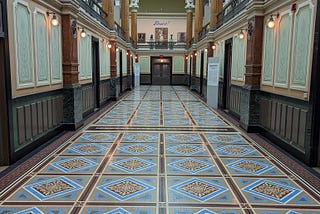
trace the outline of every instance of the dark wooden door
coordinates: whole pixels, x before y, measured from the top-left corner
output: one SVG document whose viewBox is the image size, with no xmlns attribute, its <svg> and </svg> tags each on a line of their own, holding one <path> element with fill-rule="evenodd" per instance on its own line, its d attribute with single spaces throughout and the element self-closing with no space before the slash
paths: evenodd
<svg viewBox="0 0 320 214">
<path fill-rule="evenodd" d="M 231 75 L 232 57 L 232 38 L 228 40 L 226 40 L 225 45 L 225 55 L 224 72 L 223 91 L 223 109 L 227 109 L 227 111 L 230 107 L 230 98 L 231 80 Z"/>
<path fill-rule="evenodd" d="M 93 77 L 92 84 L 93 91 L 94 107 L 95 109 L 100 107 L 100 78 L 99 51 L 99 41 L 97 38 L 93 37 L 92 38 L 92 79 Z"/>
<path fill-rule="evenodd" d="M 204 53 L 202 50 L 201 55 L 201 56 L 200 60 L 201 58 L 200 65 L 200 95 L 203 95 L 203 91 L 204 79 L 203 81 L 204 77 Z"/>
<path fill-rule="evenodd" d="M 120 83 L 120 92 L 121 94 L 124 90 L 123 89 L 123 66 L 122 68 L 123 61 L 122 63 L 123 59 L 123 53 L 120 49 L 119 54 L 119 67 Z"/>
<path fill-rule="evenodd" d="M 171 85 L 172 72 L 171 71 L 171 58 L 160 59 L 154 58 L 152 60 L 152 69 L 151 73 L 152 77 L 152 85 Z"/>
</svg>

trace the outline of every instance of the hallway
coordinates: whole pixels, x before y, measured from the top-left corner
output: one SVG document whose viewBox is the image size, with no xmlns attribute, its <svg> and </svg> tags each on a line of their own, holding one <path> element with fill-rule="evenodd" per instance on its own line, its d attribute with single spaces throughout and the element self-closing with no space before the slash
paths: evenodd
<svg viewBox="0 0 320 214">
<path fill-rule="evenodd" d="M 305 214 L 320 213 L 320 190 L 303 180 L 259 145 L 241 132 L 222 117 L 213 111 L 183 86 L 140 86 L 124 97 L 107 111 L 81 130 L 26 173 L 0 193 L 0 213 L 53 213 L 128 214 L 158 214 L 262 213 Z"/>
</svg>

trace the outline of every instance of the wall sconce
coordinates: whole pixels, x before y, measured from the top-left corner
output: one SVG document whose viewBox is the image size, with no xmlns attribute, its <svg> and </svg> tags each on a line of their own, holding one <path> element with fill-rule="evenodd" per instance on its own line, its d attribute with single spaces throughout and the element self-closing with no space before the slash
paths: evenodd
<svg viewBox="0 0 320 214">
<path fill-rule="evenodd" d="M 208 49 L 207 48 L 203 51 L 208 52 Z"/>
<path fill-rule="evenodd" d="M 84 28 L 82 28 L 78 27 L 79 30 L 82 30 L 80 32 L 80 36 L 83 38 L 87 37 L 86 36 L 86 30 L 85 32 Z"/>
<path fill-rule="evenodd" d="M 107 45 L 107 46 L 110 50 L 112 48 L 112 44 L 109 42 Z"/>
<path fill-rule="evenodd" d="M 245 29 L 240 29 L 240 33 L 238 34 L 238 38 L 242 40 L 243 38 L 244 40 L 245 34 Z"/>
<path fill-rule="evenodd" d="M 215 43 L 214 43 L 211 48 L 214 50 L 216 49 L 216 47 Z"/>
<path fill-rule="evenodd" d="M 130 58 L 131 57 L 134 55 L 130 54 Z"/>
<path fill-rule="evenodd" d="M 271 29 L 275 27 L 275 21 L 279 16 L 279 14 L 274 15 L 272 14 L 271 13 L 269 20 L 268 18 L 267 24 L 268 28 L 272 28 Z"/>
<path fill-rule="evenodd" d="M 197 56 L 199 54 L 196 53 L 193 55 Z"/>
<path fill-rule="evenodd" d="M 49 12 L 51 11 L 47 12 L 47 14 L 51 19 L 51 23 L 54 27 L 55 26 L 59 25 L 59 21 L 55 13 L 53 12 Z M 51 18 L 50 16 L 51 14 Z"/>
<path fill-rule="evenodd" d="M 135 59 L 138 59 L 138 56 L 136 54 Z"/>
<path fill-rule="evenodd" d="M 118 46 L 116 49 L 117 53 L 119 50 Z"/>
<path fill-rule="evenodd" d="M 186 56 L 185 59 L 188 60 L 188 56 Z"/>
<path fill-rule="evenodd" d="M 126 53 L 127 57 L 129 54 L 127 51 Z"/>
</svg>

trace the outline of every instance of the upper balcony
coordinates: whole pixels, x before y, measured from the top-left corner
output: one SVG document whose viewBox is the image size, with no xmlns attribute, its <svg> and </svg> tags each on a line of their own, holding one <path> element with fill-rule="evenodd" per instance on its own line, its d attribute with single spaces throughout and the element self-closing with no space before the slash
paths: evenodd
<svg viewBox="0 0 320 214">
<path fill-rule="evenodd" d="M 105 18 L 107 17 L 107 14 L 103 11 L 102 6 L 102 0 L 78 0 L 79 2 L 80 7 L 82 8 L 94 18 L 106 27 L 108 27 L 108 24 Z"/>
</svg>

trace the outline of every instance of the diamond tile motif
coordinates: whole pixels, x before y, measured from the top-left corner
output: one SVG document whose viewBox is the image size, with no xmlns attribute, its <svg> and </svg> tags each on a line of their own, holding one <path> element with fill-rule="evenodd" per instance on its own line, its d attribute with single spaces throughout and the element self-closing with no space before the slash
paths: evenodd
<svg viewBox="0 0 320 214">
<path fill-rule="evenodd" d="M 224 155 L 236 156 L 241 157 L 253 152 L 255 151 L 249 147 L 245 146 L 232 145 L 228 145 L 218 149 L 217 151 L 221 154 Z"/>
<path fill-rule="evenodd" d="M 129 173 L 133 173 L 139 171 L 155 166 L 156 164 L 153 163 L 149 161 L 146 161 L 146 160 L 134 157 L 134 158 L 125 159 L 114 163 L 113 162 L 112 166 L 122 170 Z"/>
<path fill-rule="evenodd" d="M 166 134 L 166 142 L 177 143 L 197 143 L 202 142 L 202 141 L 198 134 Z"/>
<path fill-rule="evenodd" d="M 228 188 L 223 187 L 198 178 L 193 178 L 184 182 L 171 187 L 169 188 L 172 190 L 176 191 L 176 192 L 201 202 L 204 202 L 228 190 Z"/>
<path fill-rule="evenodd" d="M 130 133 L 129 134 L 125 134 L 122 139 L 122 142 L 158 142 L 158 134 L 152 134 L 146 133 L 148 134 L 140 133 L 133 133 L 135 134 Z M 158 124 L 158 121 L 157 122 Z"/>
<path fill-rule="evenodd" d="M 134 178 L 129 177 L 127 178 L 121 179 L 114 182 L 97 187 L 100 190 L 110 195 L 119 200 L 124 201 L 134 197 L 155 189 L 155 188 Z"/>
<path fill-rule="evenodd" d="M 181 144 L 177 146 L 172 146 L 167 149 L 170 151 L 176 153 L 181 154 L 186 156 L 196 154 L 202 152 L 204 149 L 200 146 L 185 144 Z"/>
<path fill-rule="evenodd" d="M 92 143 L 88 144 L 81 144 L 73 146 L 69 149 L 77 153 L 84 155 L 96 153 L 101 152 L 107 149 L 106 148 L 106 147 L 95 143 Z"/>
<path fill-rule="evenodd" d="M 243 159 L 236 161 L 229 164 L 227 166 L 237 170 L 253 174 L 258 175 L 259 175 L 273 168 L 273 166 L 271 165 L 264 164 L 260 162 L 246 159 Z"/>
<path fill-rule="evenodd" d="M 117 136 L 117 134 L 109 133 L 87 133 L 83 135 L 82 135 L 79 140 L 81 142 L 85 141 L 94 142 L 113 142 Z"/>
<path fill-rule="evenodd" d="M 98 164 L 86 158 L 78 157 L 80 158 L 74 158 L 63 160 L 56 162 L 50 164 L 57 168 L 66 173 L 74 172 L 77 171 L 92 167 L 96 166 Z"/>
<path fill-rule="evenodd" d="M 107 214 L 129 214 L 131 213 L 126 210 L 122 208 L 118 208 L 116 209 L 115 209 L 111 211 L 106 213 Z"/>
<path fill-rule="evenodd" d="M 215 214 L 215 212 L 213 212 L 207 209 L 203 209 L 201 210 L 194 214 Z"/>
<path fill-rule="evenodd" d="M 118 149 L 123 152 L 128 153 L 135 155 L 147 153 L 152 152 L 156 150 L 156 148 L 148 145 L 140 144 L 135 144 L 127 146 L 122 146 Z"/>
<path fill-rule="evenodd" d="M 300 190 L 289 186 L 266 180 L 259 180 L 243 188 L 243 190 L 244 190 L 252 194 L 260 196 L 264 198 L 278 202 L 282 204 L 284 204 L 288 202 L 303 191 Z"/>
<path fill-rule="evenodd" d="M 16 213 L 17 214 L 45 214 L 43 212 L 36 207 L 32 207 L 34 208 L 30 208 Z"/>
<path fill-rule="evenodd" d="M 242 138 L 238 135 L 232 134 L 228 135 L 224 134 L 206 134 L 207 138 L 208 138 L 209 142 L 213 143 L 230 144 L 234 145 L 232 144 L 246 143 L 243 138 Z"/>
<path fill-rule="evenodd" d="M 63 176 L 60 177 L 51 179 L 25 186 L 24 189 L 26 190 L 38 199 L 42 201 L 45 200 L 59 196 L 72 192 L 82 189 L 83 187 L 79 185 L 73 181 Z"/>
<path fill-rule="evenodd" d="M 187 158 L 180 160 L 169 164 L 170 166 L 180 170 L 188 172 L 193 174 L 197 174 L 197 173 L 205 170 L 214 166 L 210 163 L 209 163 L 192 158 Z"/>
</svg>

